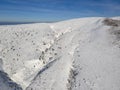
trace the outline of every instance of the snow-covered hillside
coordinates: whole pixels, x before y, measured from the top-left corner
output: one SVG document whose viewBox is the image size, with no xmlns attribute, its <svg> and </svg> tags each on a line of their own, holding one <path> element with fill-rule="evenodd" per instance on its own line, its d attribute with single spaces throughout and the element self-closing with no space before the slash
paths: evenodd
<svg viewBox="0 0 120 90">
<path fill-rule="evenodd" d="M 6 25 L 0 26 L 0 90 L 120 90 L 120 78 L 119 80 L 120 74 L 120 18 L 118 17 L 109 18 L 97 17 L 90 18 L 83 18 L 70 20 L 54 23 L 38 23 L 34 24 L 12 25 Z"/>
</svg>

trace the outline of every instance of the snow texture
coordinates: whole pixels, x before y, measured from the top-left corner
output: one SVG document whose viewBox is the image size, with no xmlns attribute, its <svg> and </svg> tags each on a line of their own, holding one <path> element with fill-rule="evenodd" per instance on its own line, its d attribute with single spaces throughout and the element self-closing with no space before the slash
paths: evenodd
<svg viewBox="0 0 120 90">
<path fill-rule="evenodd" d="M 75 19 L 64 21 L 53 23 L 39 23 L 33 24 L 11 25 L 6 25 L 0 26 L 0 90 L 120 90 L 120 51 L 120 17 L 105 18 L 101 17 L 93 17 L 89 18 L 85 18 Z"/>
</svg>

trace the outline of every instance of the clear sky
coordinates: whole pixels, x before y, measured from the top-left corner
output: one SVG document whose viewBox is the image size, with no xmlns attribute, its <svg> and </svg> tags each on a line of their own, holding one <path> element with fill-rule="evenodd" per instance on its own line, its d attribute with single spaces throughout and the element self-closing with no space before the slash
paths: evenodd
<svg viewBox="0 0 120 90">
<path fill-rule="evenodd" d="M 120 0 L 0 0 L 0 22 L 4 21 L 11 22 L 32 22 L 49 21 L 56 21 L 68 19 L 74 18 L 87 17 L 102 16 L 109 17 L 116 16 L 120 16 Z"/>
</svg>

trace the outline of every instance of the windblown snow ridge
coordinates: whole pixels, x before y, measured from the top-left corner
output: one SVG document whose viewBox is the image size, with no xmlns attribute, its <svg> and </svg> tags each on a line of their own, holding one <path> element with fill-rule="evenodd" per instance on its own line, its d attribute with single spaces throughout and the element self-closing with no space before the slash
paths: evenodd
<svg viewBox="0 0 120 90">
<path fill-rule="evenodd" d="M 0 90 L 22 90 L 21 86 L 12 81 L 5 72 L 1 71 L 0 72 Z M 9 89 L 9 87 L 10 87 L 10 88 Z"/>
</svg>

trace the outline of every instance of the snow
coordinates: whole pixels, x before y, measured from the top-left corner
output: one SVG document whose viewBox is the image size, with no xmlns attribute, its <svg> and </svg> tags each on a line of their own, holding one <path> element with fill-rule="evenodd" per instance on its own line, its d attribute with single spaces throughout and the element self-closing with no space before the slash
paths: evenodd
<svg viewBox="0 0 120 90">
<path fill-rule="evenodd" d="M 17 90 L 20 90 L 20 87 L 24 90 L 119 90 L 120 88 L 119 83 L 120 85 L 120 78 L 119 80 L 120 73 L 119 68 L 120 70 L 120 57 L 119 52 L 120 54 L 120 37 L 119 30 L 120 28 L 119 17 L 112 17 L 111 19 L 117 20 L 117 26 L 106 25 L 103 21 L 107 18 L 99 17 L 93 17 L 91 18 L 83 18 L 64 21 L 59 22 L 55 23 L 45 23 L 16 25 L 0 26 L 0 71 L 8 74 L 4 76 L 10 78 L 13 83 L 13 86 L 19 87 Z M 4 83 L 4 78 L 3 80 L 4 74 L 0 74 L 1 75 L 0 80 L 0 90 L 14 90 L 13 88 L 9 87 L 8 83 Z M 5 81 L 8 82 L 10 81 Z"/>
</svg>

